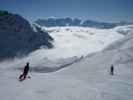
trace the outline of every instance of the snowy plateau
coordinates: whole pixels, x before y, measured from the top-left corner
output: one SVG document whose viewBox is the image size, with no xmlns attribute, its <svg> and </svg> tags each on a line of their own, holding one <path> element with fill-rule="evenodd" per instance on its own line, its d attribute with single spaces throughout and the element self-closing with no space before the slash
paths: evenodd
<svg viewBox="0 0 133 100">
<path fill-rule="evenodd" d="M 74 27 L 70 26 L 62 27 L 42 27 L 42 30 L 48 32 L 50 36 L 54 39 L 53 43 L 55 47 L 51 49 L 47 49 L 43 47 L 31 53 L 26 57 L 20 58 L 16 58 L 12 60 L 6 60 L 0 63 L 0 99 L 3 100 L 133 100 L 133 39 L 133 25 L 129 25 L 125 26 L 118 26 L 114 28 L 110 29 L 101 29 L 85 27 Z M 22 82 L 18 81 L 18 77 L 21 73 L 22 69 L 27 61 L 30 61 L 31 72 L 29 73 L 30 79 L 27 79 Z M 114 65 L 114 74 L 112 77 L 109 72 L 112 64 Z"/>
</svg>

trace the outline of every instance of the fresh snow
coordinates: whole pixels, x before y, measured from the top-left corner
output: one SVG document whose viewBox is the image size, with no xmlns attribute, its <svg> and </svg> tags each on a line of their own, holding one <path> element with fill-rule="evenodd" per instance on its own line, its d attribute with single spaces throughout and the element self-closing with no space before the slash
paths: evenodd
<svg viewBox="0 0 133 100">
<path fill-rule="evenodd" d="M 79 28 L 73 27 L 72 32 L 65 31 L 67 27 L 59 29 L 60 32 L 56 32 L 58 28 L 51 28 L 54 30 L 50 33 L 53 37 L 55 34 L 55 48 L 49 52 L 47 49 L 45 53 L 43 48 L 30 54 L 29 56 L 21 59 L 17 59 L 17 58 L 13 61 L 7 61 L 0 63 L 0 96 L 2 100 L 132 100 L 133 98 L 133 66 L 132 68 L 133 62 L 133 48 L 132 50 L 133 37 L 132 32 L 125 36 L 119 33 L 116 29 L 102 30 L 89 28 L 83 28 L 79 27 Z M 33 62 L 30 64 L 36 67 L 45 65 L 45 61 L 49 65 L 50 65 L 49 61 L 54 62 L 55 60 L 57 64 L 63 63 L 67 64 L 71 61 L 72 64 L 67 67 L 51 73 L 37 73 L 33 71 L 30 72 L 31 79 L 26 79 L 25 81 L 21 82 L 18 81 L 18 77 L 22 71 L 16 69 L 25 64 L 25 62 L 29 60 Z M 114 76 L 109 75 L 109 71 L 111 64 L 114 64 L 115 69 Z M 66 46 L 68 48 L 73 47 L 73 53 L 65 51 Z M 56 53 L 60 54 L 58 58 L 54 52 L 57 50 L 61 51 Z M 68 38 L 73 45 L 71 47 L 67 40 Z M 80 47 L 77 46 L 81 46 L 81 48 L 86 48 L 88 49 L 78 50 Z M 85 41 L 82 37 L 89 39 Z M 94 47 L 92 51 L 91 51 L 90 47 Z M 60 35 L 63 37 L 59 40 Z M 79 36 L 82 32 L 83 36 Z M 80 56 L 84 55 L 87 57 L 83 57 Z M 48 58 L 52 56 L 52 59 Z M 87 52 L 82 52 L 85 50 Z M 80 31 L 81 29 L 85 30 Z M 83 44 L 87 42 L 87 44 Z M 64 47 L 65 49 L 61 49 Z M 57 61 L 61 61 L 60 63 Z M 84 31 L 87 30 L 88 32 Z M 80 57 L 83 59 L 78 58 Z M 90 44 L 95 44 L 93 45 Z"/>
</svg>

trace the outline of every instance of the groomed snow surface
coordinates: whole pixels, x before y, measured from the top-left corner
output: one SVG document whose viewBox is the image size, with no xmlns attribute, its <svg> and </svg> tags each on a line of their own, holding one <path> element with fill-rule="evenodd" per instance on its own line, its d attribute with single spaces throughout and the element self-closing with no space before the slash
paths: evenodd
<svg viewBox="0 0 133 100">
<path fill-rule="evenodd" d="M 65 33 L 66 28 L 62 29 L 62 27 L 57 34 L 56 30 L 59 28 L 54 29 L 54 30 L 54 34 L 52 30 L 51 35 L 54 36 L 55 34 L 55 47 L 50 54 L 47 49 L 45 54 L 44 50 L 41 49 L 31 54 L 27 57 L 20 59 L 16 59 L 13 61 L 9 61 L 1 62 L 0 67 L 0 98 L 3 100 L 133 100 L 133 66 L 132 68 L 133 62 L 133 38 L 132 31 L 124 37 L 124 35 L 115 30 L 118 29 L 103 30 L 88 28 L 87 30 L 88 32 L 80 32 L 81 28 L 80 27 L 73 30 L 74 32 Z M 31 76 L 31 79 L 27 78 L 25 81 L 21 82 L 18 81 L 18 77 L 22 70 L 18 70 L 20 66 L 25 65 L 26 60 L 30 60 L 32 66 L 37 67 L 44 66 L 47 62 L 47 67 L 51 67 L 49 62 L 56 62 L 57 65 L 61 63 L 62 64 L 66 64 L 73 63 L 66 67 L 61 69 L 54 72 L 46 73 L 42 73 L 39 71 L 32 71 L 28 74 Z M 109 73 L 111 64 L 113 64 L 115 69 L 114 76 L 111 76 Z M 73 48 L 75 52 L 70 53 L 65 51 L 64 47 L 65 49 L 69 48 Z M 85 48 L 86 54 L 84 52 L 80 52 L 80 47 L 81 45 L 81 48 Z M 56 55 L 56 49 L 59 56 L 59 59 Z M 80 60 L 81 55 L 86 56 Z M 65 42 L 70 38 L 73 40 L 70 39 L 69 42 Z M 91 48 L 90 50 L 91 46 L 94 49 L 94 53 Z M 63 39 L 63 30 L 65 34 Z M 121 30 L 127 27 L 123 27 L 122 29 L 118 28 Z M 81 33 L 85 35 L 80 36 Z M 87 41 L 86 38 L 90 38 Z M 103 41 L 100 44 L 99 41 Z M 73 46 L 70 45 L 72 42 Z M 49 56 L 53 59 L 48 58 Z M 80 30 L 77 32 L 78 28 Z M 73 33 L 77 33 L 76 35 Z M 114 42 L 116 40 L 119 41 Z M 77 43 L 81 43 L 80 45 Z M 49 55 L 47 58 L 47 54 Z M 60 63 L 57 61 L 61 61 Z M 61 37 L 61 39 L 58 38 Z M 111 44 L 113 42 L 115 43 Z M 92 34 L 89 33 L 94 33 Z"/>
</svg>

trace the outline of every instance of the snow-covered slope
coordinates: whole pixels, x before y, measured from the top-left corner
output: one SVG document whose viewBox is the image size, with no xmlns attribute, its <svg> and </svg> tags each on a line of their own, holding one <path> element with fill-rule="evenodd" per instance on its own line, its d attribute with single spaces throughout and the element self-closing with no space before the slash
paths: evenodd
<svg viewBox="0 0 133 100">
<path fill-rule="evenodd" d="M 124 35 L 123 34 L 119 34 L 116 29 L 97 29 L 93 28 L 75 27 L 54 27 L 50 28 L 42 27 L 43 30 L 48 32 L 54 40 L 54 43 L 53 41 L 54 48 L 50 49 L 42 48 L 37 50 L 29 55 L 28 57 L 20 59 L 15 59 L 14 64 L 11 60 L 11 65 L 9 63 L 9 67 L 10 66 L 15 64 L 22 67 L 22 65 L 28 61 L 34 66 L 54 67 L 61 66 L 59 63 L 59 62 L 63 64 L 64 66 L 64 60 L 70 61 L 69 63 L 73 63 L 69 59 L 73 59 L 77 60 L 81 58 L 80 57 L 88 55 L 88 54 L 97 52 L 102 50 L 107 46 L 113 42 L 120 39 L 124 37 Z M 60 60 L 61 59 L 63 60 Z M 50 65 L 52 66 L 49 66 Z"/>
<path fill-rule="evenodd" d="M 67 67 L 55 72 L 51 73 L 36 73 L 32 72 L 30 73 L 31 79 L 28 79 L 20 83 L 17 79 L 20 73 L 20 71 L 9 68 L 0 67 L 0 97 L 4 100 L 37 100 L 91 100 L 132 100 L 133 98 L 133 66 L 132 68 L 133 63 L 132 59 L 133 59 L 132 53 L 133 53 L 132 45 L 133 39 L 133 35 L 131 34 L 126 36 L 122 39 L 117 42 L 115 42 L 108 47 L 103 51 L 102 51 L 89 55 L 75 63 Z M 113 64 L 115 69 L 114 76 L 109 75 L 109 71 L 111 64 Z M 8 63 L 4 63 L 0 65 L 0 66 L 4 66 Z M 15 64 L 14 67 L 18 67 Z"/>
<path fill-rule="evenodd" d="M 133 41 L 133 29 L 132 31 L 130 30 L 129 35 L 128 35 L 124 38 L 114 43 L 109 46 L 103 51 L 87 57 L 81 61 L 69 67 L 59 71 L 58 72 L 53 74 L 53 76 L 58 75 L 62 75 L 71 77 L 71 76 L 76 78 L 76 80 L 80 80 L 85 81 L 83 82 L 88 84 L 84 87 L 88 88 L 83 90 L 85 91 L 80 90 L 82 95 L 78 97 L 78 100 L 82 99 L 83 100 L 87 99 L 85 98 L 92 100 L 132 100 L 133 98 L 133 66 L 132 68 L 133 62 L 133 45 L 132 47 Z M 113 63 L 114 66 L 115 72 L 114 76 L 110 76 L 109 73 L 110 68 Z M 74 94 L 70 95 L 75 98 L 76 98 L 76 95 Z M 82 86 L 80 85 L 83 89 L 85 84 L 82 84 Z M 84 95 L 83 94 L 84 92 L 88 94 Z"/>
<path fill-rule="evenodd" d="M 52 43 L 54 46 L 54 48 L 50 49 L 43 48 L 43 47 L 30 54 L 26 57 L 20 59 L 16 58 L 14 61 L 7 61 L 3 62 L 4 66 L 11 68 L 14 66 L 23 67 L 26 62 L 29 61 L 31 65 L 32 66 L 37 70 L 43 70 L 40 72 L 45 72 L 45 69 L 46 71 L 48 67 L 56 67 L 57 69 L 61 67 L 62 66 L 72 63 L 76 61 L 84 56 L 84 57 L 89 54 L 92 53 L 98 52 L 102 50 L 107 46 L 113 42 L 120 39 L 124 37 L 124 35 L 123 34 L 119 34 L 119 32 L 117 32 L 117 29 L 98 29 L 94 28 L 76 27 L 53 27 L 49 28 L 43 27 L 43 30 L 48 32 L 54 40 L 54 42 Z M 35 67 L 39 67 L 37 68 L 36 69 Z M 8 64 L 6 63 L 8 62 Z"/>
</svg>

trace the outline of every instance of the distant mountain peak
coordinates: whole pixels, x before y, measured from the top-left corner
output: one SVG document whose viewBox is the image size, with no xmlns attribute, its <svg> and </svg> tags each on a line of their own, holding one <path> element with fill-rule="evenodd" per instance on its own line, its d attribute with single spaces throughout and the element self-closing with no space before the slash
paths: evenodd
<svg viewBox="0 0 133 100">
<path fill-rule="evenodd" d="M 110 29 L 108 28 L 113 28 L 120 25 L 122 26 L 123 25 L 133 24 L 133 23 L 123 22 L 114 23 L 104 22 L 97 21 L 86 19 L 87 20 L 83 20 L 80 18 L 76 18 L 66 17 L 62 18 L 54 17 L 51 17 L 43 19 L 38 19 L 38 20 L 34 22 L 42 26 L 48 27 L 63 26 L 77 26 L 88 27 L 103 28 Z"/>
</svg>

